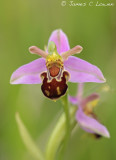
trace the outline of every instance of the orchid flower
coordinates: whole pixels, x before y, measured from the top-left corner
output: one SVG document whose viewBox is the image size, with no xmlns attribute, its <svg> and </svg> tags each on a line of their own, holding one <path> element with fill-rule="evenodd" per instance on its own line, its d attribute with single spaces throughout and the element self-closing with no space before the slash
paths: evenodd
<svg viewBox="0 0 116 160">
<path fill-rule="evenodd" d="M 53 31 L 49 39 L 48 44 L 46 51 L 44 51 L 35 46 L 30 46 L 29 50 L 32 54 L 36 54 L 42 57 L 27 64 L 20 67 L 12 74 L 10 82 L 12 84 L 38 84 L 42 83 L 41 89 L 42 89 L 43 94 L 47 97 L 51 99 L 57 99 L 62 96 L 66 93 L 68 87 L 67 82 L 73 82 L 77 83 L 92 82 L 101 83 L 105 82 L 105 79 L 102 73 L 99 68 L 79 58 L 73 56 L 71 55 L 77 54 L 81 52 L 83 48 L 79 45 L 78 45 L 71 49 L 70 48 L 67 36 L 66 35 L 62 30 L 57 30 Z"/>
<path fill-rule="evenodd" d="M 76 113 L 76 119 L 80 127 L 87 132 L 94 134 L 96 138 L 98 138 L 102 136 L 109 138 L 110 136 L 110 135 L 106 127 L 100 123 L 97 119 L 97 116 L 93 113 L 93 109 L 97 104 L 100 97 L 99 94 L 94 93 L 85 98 L 82 98 L 78 97 L 78 95 L 75 97 L 69 96 L 69 101 L 74 105 L 78 105 L 78 109 Z"/>
</svg>

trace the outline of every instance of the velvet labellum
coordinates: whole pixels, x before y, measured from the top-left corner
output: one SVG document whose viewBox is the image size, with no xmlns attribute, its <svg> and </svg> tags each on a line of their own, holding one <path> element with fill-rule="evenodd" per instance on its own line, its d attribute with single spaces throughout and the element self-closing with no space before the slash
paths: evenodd
<svg viewBox="0 0 116 160">
<path fill-rule="evenodd" d="M 43 82 L 41 88 L 44 95 L 49 98 L 55 100 L 59 98 L 65 94 L 67 90 L 68 86 L 67 85 L 67 78 L 69 77 L 69 73 L 65 71 L 64 71 L 62 76 L 59 81 L 58 79 L 57 81 L 57 78 L 52 78 L 52 79 L 50 82 L 47 77 L 47 72 L 42 73 L 41 76 L 43 78 Z"/>
</svg>

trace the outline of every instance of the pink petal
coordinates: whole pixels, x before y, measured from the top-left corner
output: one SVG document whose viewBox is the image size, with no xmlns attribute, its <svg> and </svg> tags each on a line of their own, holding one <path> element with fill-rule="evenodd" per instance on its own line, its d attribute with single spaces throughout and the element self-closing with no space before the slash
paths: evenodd
<svg viewBox="0 0 116 160">
<path fill-rule="evenodd" d="M 59 30 L 57 30 L 53 31 L 49 39 L 49 42 L 52 41 L 56 44 L 57 50 L 60 55 L 61 52 L 65 52 L 69 50 L 70 48 L 67 36 L 66 35 L 60 28 Z"/>
<path fill-rule="evenodd" d="M 83 112 L 81 107 L 80 106 L 77 112 L 76 117 L 76 118 L 81 128 L 90 133 L 94 133 L 99 135 L 104 136 L 109 138 L 110 136 L 108 131 L 106 127 L 98 122 L 98 121 L 93 118 L 88 116 L 83 113 L 85 112 Z"/>
<path fill-rule="evenodd" d="M 68 99 L 71 104 L 76 105 L 78 102 L 77 97 L 69 96 Z"/>
<path fill-rule="evenodd" d="M 45 60 L 43 58 L 39 58 L 39 59 L 33 61 L 27 64 L 20 67 L 12 74 L 10 82 L 12 84 L 37 84 L 41 83 L 40 74 L 41 73 L 44 71 L 46 71 L 46 69 Z"/>
<path fill-rule="evenodd" d="M 70 73 L 71 77 L 69 81 L 71 82 L 75 82 L 80 83 L 89 82 L 104 83 L 105 81 L 105 79 L 102 73 L 99 68 L 94 65 L 91 64 L 86 61 L 76 57 L 72 56 L 70 56 L 67 61 L 64 62 L 65 69 Z"/>
</svg>

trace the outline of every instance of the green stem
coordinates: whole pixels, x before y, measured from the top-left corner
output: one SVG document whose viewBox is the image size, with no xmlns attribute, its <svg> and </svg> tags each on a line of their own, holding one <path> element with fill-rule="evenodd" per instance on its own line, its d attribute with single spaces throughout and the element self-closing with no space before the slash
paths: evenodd
<svg viewBox="0 0 116 160">
<path fill-rule="evenodd" d="M 66 119 L 66 124 L 65 128 L 66 132 L 64 142 L 64 144 L 62 148 L 61 153 L 62 158 L 60 159 L 63 159 L 64 153 L 67 147 L 68 142 L 70 137 L 70 122 L 69 109 L 69 105 L 67 93 L 62 99 L 63 103 L 64 111 Z"/>
<path fill-rule="evenodd" d="M 54 160 L 56 154 L 59 147 L 61 143 L 64 139 L 66 131 L 66 124 L 67 126 L 66 121 L 66 117 L 64 112 L 59 119 L 59 120 L 54 129 L 48 141 L 46 148 L 46 160 Z M 70 124 L 72 125 L 70 126 L 74 126 L 75 120 L 75 119 L 71 117 L 74 117 L 75 113 L 77 109 L 76 107 L 70 107 L 69 112 L 69 117 L 71 120 Z"/>
</svg>

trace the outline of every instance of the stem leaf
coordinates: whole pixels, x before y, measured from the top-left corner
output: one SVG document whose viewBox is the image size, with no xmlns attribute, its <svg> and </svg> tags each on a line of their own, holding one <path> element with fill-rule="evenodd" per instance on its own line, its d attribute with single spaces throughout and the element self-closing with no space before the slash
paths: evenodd
<svg viewBox="0 0 116 160">
<path fill-rule="evenodd" d="M 18 112 L 17 112 L 15 116 L 17 124 L 19 129 L 20 135 L 22 139 L 24 144 L 25 144 L 26 147 L 29 152 L 33 157 L 34 158 L 37 160 L 44 160 L 43 156 L 41 151 L 34 142 L 26 128 L 22 121 Z"/>
</svg>

